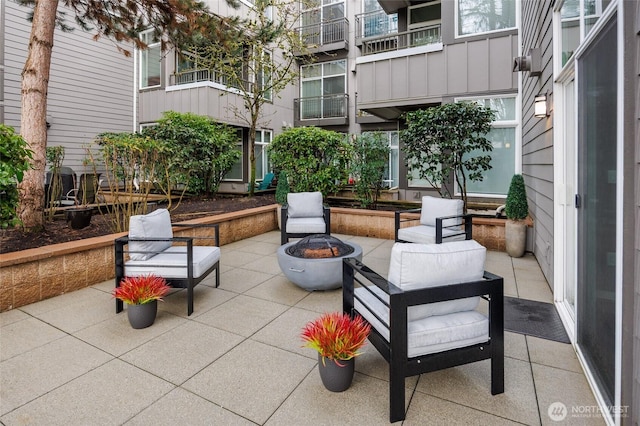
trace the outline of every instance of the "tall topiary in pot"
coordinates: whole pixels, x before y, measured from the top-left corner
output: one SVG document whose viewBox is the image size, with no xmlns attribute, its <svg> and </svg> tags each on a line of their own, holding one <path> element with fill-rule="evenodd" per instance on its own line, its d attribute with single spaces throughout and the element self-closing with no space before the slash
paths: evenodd
<svg viewBox="0 0 640 426">
<path fill-rule="evenodd" d="M 520 257 L 524 254 L 526 243 L 526 233 L 527 227 L 525 219 L 527 218 L 529 212 L 525 185 L 523 176 L 519 174 L 515 174 L 511 181 L 505 205 L 505 212 L 507 219 L 505 226 L 505 233 L 506 251 L 512 257 Z"/>
<path fill-rule="evenodd" d="M 280 171 L 277 182 L 276 189 L 275 197 L 278 204 L 277 212 L 277 216 L 278 228 L 281 229 L 281 208 L 287 201 L 287 195 L 290 191 L 290 188 L 286 171 Z"/>
</svg>

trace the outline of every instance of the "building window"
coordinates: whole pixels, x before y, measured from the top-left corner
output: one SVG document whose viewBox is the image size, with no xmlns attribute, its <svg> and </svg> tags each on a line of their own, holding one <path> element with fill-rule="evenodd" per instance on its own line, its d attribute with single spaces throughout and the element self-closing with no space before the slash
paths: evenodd
<svg viewBox="0 0 640 426">
<path fill-rule="evenodd" d="M 559 67 L 563 67 L 573 55 L 575 50 L 589 33 L 604 11 L 611 2 L 611 0 L 565 0 L 559 8 L 560 22 L 561 27 L 560 34 L 561 63 Z"/>
<path fill-rule="evenodd" d="M 441 43 L 441 34 L 440 30 L 441 24 L 441 0 L 434 0 L 426 3 L 408 7 L 408 27 L 410 34 L 410 38 L 409 42 L 411 46 L 417 46 L 437 43 Z"/>
<path fill-rule="evenodd" d="M 153 30 L 142 32 L 140 37 L 143 42 L 147 44 L 148 48 L 144 50 L 140 50 L 140 88 L 160 87 L 161 83 L 161 48 L 160 41 L 153 34 Z"/>
<path fill-rule="evenodd" d="M 268 88 L 271 84 L 272 62 L 272 53 L 269 51 L 264 51 L 262 55 L 263 57 L 262 65 L 263 67 L 256 77 L 257 83 L 260 87 L 261 91 L 264 90 L 263 94 L 264 100 L 271 102 L 272 100 L 272 90 Z M 267 87 L 266 89 L 262 88 Z"/>
<path fill-rule="evenodd" d="M 397 33 L 398 29 L 398 20 L 397 13 L 387 15 L 381 7 L 377 0 L 364 0 L 364 13 L 362 21 L 362 33 L 364 37 L 374 37 Z"/>
<path fill-rule="evenodd" d="M 512 29 L 516 29 L 516 0 L 457 0 L 457 32 L 457 36 L 465 36 L 496 31 Z"/>
<path fill-rule="evenodd" d="M 243 129 L 237 129 L 238 142 L 237 143 L 237 148 L 242 154 L 241 156 L 232 167 L 230 171 L 225 175 L 225 180 L 239 181 L 243 181 L 243 172 L 244 168 L 243 166 L 245 159 L 243 147 Z"/>
<path fill-rule="evenodd" d="M 362 132 L 362 134 L 381 134 L 386 135 L 390 150 L 388 161 L 383 180 L 386 187 L 390 188 L 399 187 L 399 131 L 376 131 L 374 132 Z"/>
<path fill-rule="evenodd" d="M 345 107 L 346 81 L 346 59 L 324 63 L 309 65 L 301 67 L 301 88 L 300 115 L 301 119 L 313 119 L 339 117 L 346 117 Z"/>
<path fill-rule="evenodd" d="M 338 21 L 344 20 L 345 16 L 345 4 L 344 0 L 323 0 L 321 6 L 321 0 L 313 0 L 309 2 L 314 7 L 310 7 L 302 13 L 302 24 L 301 35 L 305 44 L 310 45 L 325 45 L 337 39 L 345 40 L 346 34 L 342 33 L 342 26 Z"/>
<path fill-rule="evenodd" d="M 484 173 L 482 182 L 467 182 L 467 193 L 478 195 L 506 195 L 512 177 L 515 172 L 516 156 L 516 146 L 518 127 L 518 120 L 516 96 L 509 97 L 496 97 L 480 99 L 456 99 L 456 101 L 469 100 L 477 102 L 481 105 L 492 109 L 496 114 L 496 118 L 492 124 L 492 128 L 486 136 L 492 143 L 491 162 L 492 168 Z M 470 152 L 469 157 L 483 152 Z"/>
<path fill-rule="evenodd" d="M 256 169 L 256 179 L 260 180 L 264 179 L 265 174 L 271 172 L 269 161 L 268 151 L 267 148 L 272 139 L 272 132 L 269 130 L 256 130 L 256 137 L 254 149 Z"/>
</svg>

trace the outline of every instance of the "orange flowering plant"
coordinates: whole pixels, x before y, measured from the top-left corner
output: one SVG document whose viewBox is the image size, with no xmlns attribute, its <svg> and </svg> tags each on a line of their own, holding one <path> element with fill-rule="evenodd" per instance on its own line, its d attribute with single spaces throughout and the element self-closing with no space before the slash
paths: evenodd
<svg viewBox="0 0 640 426">
<path fill-rule="evenodd" d="M 153 275 L 126 277 L 121 281 L 120 286 L 115 288 L 112 293 L 113 297 L 121 300 L 127 304 L 134 305 L 146 304 L 155 300 L 160 300 L 168 293 L 171 288 L 166 282 L 164 278 Z"/>
<path fill-rule="evenodd" d="M 315 349 L 323 358 L 323 363 L 325 358 L 333 360 L 337 365 L 342 366 L 338 361 L 352 359 L 360 354 L 359 350 L 365 343 L 370 331 L 371 327 L 362 317 L 357 315 L 353 318 L 348 314 L 342 312 L 326 313 L 315 320 L 310 322 L 304 327 L 301 336 L 306 343 L 302 346 Z"/>
</svg>

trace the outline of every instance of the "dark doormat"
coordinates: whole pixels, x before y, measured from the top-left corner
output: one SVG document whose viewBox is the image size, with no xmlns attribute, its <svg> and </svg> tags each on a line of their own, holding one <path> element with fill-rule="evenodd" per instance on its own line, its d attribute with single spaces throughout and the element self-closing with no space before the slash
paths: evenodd
<svg viewBox="0 0 640 426">
<path fill-rule="evenodd" d="M 523 299 L 504 296 L 504 326 L 505 330 L 509 331 L 564 343 L 570 343 L 570 340 L 565 330 L 561 320 L 553 304 Z"/>
</svg>

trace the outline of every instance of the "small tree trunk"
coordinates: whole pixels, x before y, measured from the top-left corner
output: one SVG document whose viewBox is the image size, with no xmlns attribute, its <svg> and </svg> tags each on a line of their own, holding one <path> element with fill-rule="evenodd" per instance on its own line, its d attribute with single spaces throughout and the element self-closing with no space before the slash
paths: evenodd
<svg viewBox="0 0 640 426">
<path fill-rule="evenodd" d="M 256 168 L 255 149 L 256 132 L 257 122 L 257 118 L 253 113 L 252 118 L 251 126 L 249 132 L 249 154 L 250 164 L 249 187 L 249 195 L 252 196 L 255 194 Z"/>
<path fill-rule="evenodd" d="M 22 74 L 21 134 L 33 152 L 32 169 L 26 172 L 23 180 L 19 185 L 20 201 L 17 213 L 25 228 L 34 231 L 42 228 L 44 221 L 44 184 L 45 154 L 47 139 L 46 114 L 47 102 L 47 96 L 56 14 L 58 0 L 36 0 L 26 62 Z"/>
</svg>

